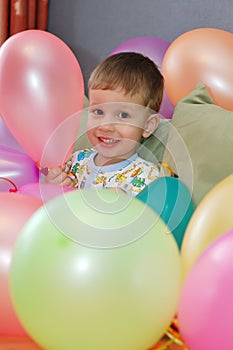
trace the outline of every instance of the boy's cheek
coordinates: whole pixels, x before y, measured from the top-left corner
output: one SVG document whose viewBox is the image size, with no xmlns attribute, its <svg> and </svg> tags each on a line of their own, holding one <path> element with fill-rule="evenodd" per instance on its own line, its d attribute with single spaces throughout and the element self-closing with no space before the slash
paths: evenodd
<svg viewBox="0 0 233 350">
<path fill-rule="evenodd" d="M 95 147 L 97 143 L 97 139 L 93 133 L 93 130 L 89 130 L 88 132 L 87 130 L 87 136 L 91 144 Z"/>
</svg>

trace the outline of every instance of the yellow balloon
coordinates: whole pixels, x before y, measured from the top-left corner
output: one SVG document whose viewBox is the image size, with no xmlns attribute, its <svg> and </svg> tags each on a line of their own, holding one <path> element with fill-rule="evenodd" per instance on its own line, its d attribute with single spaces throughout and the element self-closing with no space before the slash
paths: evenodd
<svg viewBox="0 0 233 350">
<path fill-rule="evenodd" d="M 186 277 L 192 266 L 205 249 L 218 237 L 233 227 L 233 208 L 232 204 L 233 192 L 233 175 L 230 175 L 220 182 L 209 192 L 207 194 L 199 204 L 190 220 L 185 233 L 181 249 L 182 271 L 184 277 Z"/>
<path fill-rule="evenodd" d="M 110 190 L 82 190 L 70 192 L 49 201 L 28 221 L 19 238 L 11 267 L 11 293 L 14 305 L 19 318 L 30 336 L 44 349 L 54 350 L 140 350 L 147 349 L 162 336 L 176 312 L 181 283 L 180 254 L 175 240 L 165 224 L 150 207 L 135 198 Z"/>
</svg>

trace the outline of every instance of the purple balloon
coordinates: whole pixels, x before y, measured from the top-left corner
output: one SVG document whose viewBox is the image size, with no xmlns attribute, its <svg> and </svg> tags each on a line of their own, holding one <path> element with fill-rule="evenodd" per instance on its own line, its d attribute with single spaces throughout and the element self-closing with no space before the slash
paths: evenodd
<svg viewBox="0 0 233 350">
<path fill-rule="evenodd" d="M 25 154 L 4 146 L 0 146 L 0 192 L 7 192 L 10 190 L 14 190 L 15 187 L 18 188 L 30 182 L 37 182 L 39 179 L 39 171 L 34 162 L 29 156 Z"/>
<path fill-rule="evenodd" d="M 22 148 L 9 130 L 5 124 L 2 118 L 0 116 L 0 146 L 4 146 L 19 151 L 23 153 L 25 153 L 24 149 Z"/>
<path fill-rule="evenodd" d="M 167 49 L 168 49 L 170 43 L 164 40 L 157 38 L 149 36 L 142 36 L 140 37 L 133 38 L 124 42 L 118 46 L 112 51 L 110 55 L 112 55 L 121 52 L 131 52 L 129 51 L 140 53 L 150 58 L 158 67 L 161 72 L 162 66 L 163 58 Z M 160 111 L 161 116 L 168 119 L 172 118 L 174 109 L 174 106 L 168 97 L 165 90 Z"/>
</svg>

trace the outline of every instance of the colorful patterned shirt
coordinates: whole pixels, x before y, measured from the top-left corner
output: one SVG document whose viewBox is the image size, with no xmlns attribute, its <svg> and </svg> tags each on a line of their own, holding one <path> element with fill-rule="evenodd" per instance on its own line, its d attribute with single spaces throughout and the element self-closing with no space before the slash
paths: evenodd
<svg viewBox="0 0 233 350">
<path fill-rule="evenodd" d="M 74 153 L 66 165 L 66 171 L 75 183 L 75 187 L 79 189 L 86 188 L 118 188 L 133 196 L 135 196 L 146 186 L 151 182 L 160 177 L 160 171 L 159 166 L 143 159 L 136 153 L 128 159 L 117 163 L 104 166 L 96 166 L 94 160 L 97 151 L 91 147 L 87 149 L 81 150 Z"/>
</svg>

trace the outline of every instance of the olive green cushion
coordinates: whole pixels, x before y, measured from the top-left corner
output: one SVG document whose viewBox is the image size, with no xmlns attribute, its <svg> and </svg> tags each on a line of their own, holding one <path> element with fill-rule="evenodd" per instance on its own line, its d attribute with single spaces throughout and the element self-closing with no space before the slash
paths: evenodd
<svg viewBox="0 0 233 350">
<path fill-rule="evenodd" d="M 192 192 L 193 199 L 196 205 L 200 202 L 203 197 L 219 182 L 233 172 L 233 163 L 232 159 L 233 149 L 233 112 L 224 109 L 214 104 L 206 89 L 205 85 L 200 82 L 191 93 L 179 101 L 175 107 L 168 138 L 163 160 L 171 165 L 176 171 L 180 177 L 188 186 Z"/>
</svg>

